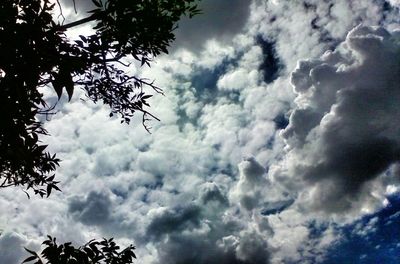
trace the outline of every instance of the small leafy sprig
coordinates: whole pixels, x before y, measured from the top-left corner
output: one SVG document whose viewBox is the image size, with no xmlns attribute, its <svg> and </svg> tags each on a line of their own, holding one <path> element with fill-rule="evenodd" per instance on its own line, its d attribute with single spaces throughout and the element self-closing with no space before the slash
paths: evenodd
<svg viewBox="0 0 400 264">
<path fill-rule="evenodd" d="M 127 264 L 132 263 L 136 257 L 134 251 L 135 247 L 131 245 L 122 250 L 120 248 L 114 241 L 113 238 L 107 239 L 103 238 L 101 241 L 93 240 L 90 241 L 84 245 L 77 248 L 73 246 L 71 242 L 58 245 L 55 238 L 48 236 L 48 239 L 41 243 L 46 246 L 41 252 L 40 254 L 32 250 L 25 248 L 25 250 L 31 255 L 21 263 L 44 264 Z"/>
</svg>

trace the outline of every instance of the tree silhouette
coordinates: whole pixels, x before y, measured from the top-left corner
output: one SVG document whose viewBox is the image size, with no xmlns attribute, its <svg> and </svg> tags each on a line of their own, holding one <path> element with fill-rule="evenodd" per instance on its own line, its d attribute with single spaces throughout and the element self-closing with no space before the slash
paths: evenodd
<svg viewBox="0 0 400 264">
<path fill-rule="evenodd" d="M 64 24 L 56 21 L 54 15 L 58 0 L 0 0 L 0 7 L 0 188 L 12 186 L 21 186 L 41 196 L 49 196 L 53 189 L 59 190 L 53 175 L 60 160 L 53 154 L 49 153 L 39 139 L 40 135 L 48 135 L 42 123 L 37 119 L 37 115 L 50 115 L 55 106 L 48 105 L 44 100 L 40 89 L 52 87 L 60 99 L 64 87 L 70 101 L 76 87 L 84 89 L 87 98 L 94 102 L 102 102 L 110 107 L 110 116 L 118 115 L 122 122 L 128 123 L 135 112 L 140 112 L 145 130 L 149 129 L 146 125 L 147 119 L 158 119 L 146 110 L 147 100 L 151 95 L 145 93 L 144 88 L 149 87 L 159 94 L 163 91 L 152 81 L 128 74 L 125 69 L 129 66 L 125 61 L 137 61 L 142 65 L 149 65 L 155 56 L 168 52 L 167 48 L 174 39 L 173 31 L 181 17 L 185 15 L 191 17 L 199 12 L 196 0 L 91 0 L 96 7 L 88 13 L 87 17 L 68 24 Z M 94 33 L 72 40 L 67 37 L 66 30 L 87 23 L 93 25 Z"/>
<path fill-rule="evenodd" d="M 0 187 L 21 186 L 25 188 L 27 195 L 29 190 L 42 197 L 49 196 L 54 189 L 59 190 L 54 172 L 59 164 L 59 158 L 45 150 L 47 146 L 40 143 L 39 136 L 48 134 L 37 117 L 41 115 L 47 116 L 53 114 L 54 105 L 48 105 L 43 96 L 41 89 L 53 88 L 60 99 L 65 89 L 70 101 L 77 86 L 84 90 L 87 98 L 95 103 L 100 102 L 109 106 L 110 116 L 117 115 L 121 118 L 121 123 L 128 123 L 135 112 L 141 112 L 143 126 L 147 131 L 146 121 L 152 118 L 159 120 L 144 108 L 150 105 L 146 102 L 152 95 L 146 93 L 144 88 L 149 87 L 157 93 L 162 93 L 161 89 L 155 85 L 153 81 L 128 74 L 126 70 L 130 62 L 137 61 L 142 65 L 149 65 L 155 57 L 163 53 L 168 53 L 167 48 L 174 39 L 173 31 L 182 16 L 192 16 L 198 14 L 197 4 L 198 0 L 91 0 L 96 8 L 88 12 L 88 17 L 66 24 L 54 18 L 56 6 L 63 14 L 59 0 L 0 0 Z M 23 263 L 32 262 L 36 264 L 119 264 L 132 263 L 135 257 L 133 245 L 121 250 L 112 239 L 99 241 L 93 240 L 80 247 L 74 247 L 70 242 L 58 245 L 56 239 L 49 236 L 43 243 L 45 247 L 40 254 L 26 248 L 31 255 Z M 88 23 L 93 26 L 93 33 L 86 35 L 80 35 L 78 39 L 68 39 L 67 30 Z"/>
<path fill-rule="evenodd" d="M 83 246 L 81 247 L 75 248 L 70 242 L 59 245 L 56 242 L 56 238 L 48 237 L 49 238 L 42 243 L 47 246 L 42 251 L 40 255 L 33 251 L 26 249 L 31 255 L 21 263 L 28 263 L 34 261 L 34 264 L 109 264 L 122 264 L 133 263 L 133 261 L 136 257 L 133 251 L 134 247 L 132 245 L 119 252 L 120 247 L 116 245 L 113 239 L 104 239 L 101 241 L 92 240 Z"/>
</svg>

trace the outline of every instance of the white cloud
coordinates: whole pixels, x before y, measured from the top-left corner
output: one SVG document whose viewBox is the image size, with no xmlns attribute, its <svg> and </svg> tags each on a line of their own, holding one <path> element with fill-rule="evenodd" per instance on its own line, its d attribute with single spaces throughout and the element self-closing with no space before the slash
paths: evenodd
<svg viewBox="0 0 400 264">
<path fill-rule="evenodd" d="M 353 30 L 345 41 L 347 32 L 361 22 L 393 27 L 395 10 L 386 11 L 386 21 L 379 1 L 308 1 L 308 6 L 300 1 L 255 1 L 251 4 L 248 24 L 244 25 L 244 15 L 238 22 L 241 26 L 214 24 L 222 26 L 194 38 L 208 38 L 225 28 L 222 38 L 211 39 L 198 51 L 178 50 L 170 56 L 159 58 L 152 68 L 142 70 L 143 76 L 154 78 L 159 86 L 164 87 L 166 96 L 155 96 L 150 101 L 153 112 L 163 121 L 154 123 L 151 136 L 141 127 L 139 115 L 129 126 L 119 124 L 119 119 L 109 119 L 106 107 L 81 102 L 77 93 L 70 104 L 63 104 L 59 111 L 46 126 L 52 136 L 44 139 L 63 161 L 57 173 L 63 192 L 54 194 L 47 200 L 33 198 L 29 200 L 18 190 L 5 190 L 0 193 L 0 225 L 20 237 L 39 238 L 48 234 L 57 236 L 60 241 L 72 241 L 81 244 L 94 237 L 115 236 L 121 241 L 133 241 L 137 247 L 138 259 L 143 263 L 271 263 L 283 263 L 287 261 L 301 261 L 304 257 L 322 259 L 324 250 L 339 237 L 328 227 L 319 237 L 311 237 L 311 221 L 323 222 L 336 220 L 328 214 L 309 213 L 311 206 L 317 211 L 342 213 L 351 209 L 347 222 L 360 216 L 359 208 L 372 211 L 383 202 L 385 192 L 396 188 L 399 179 L 398 165 L 388 166 L 398 158 L 399 128 L 397 123 L 399 94 L 389 82 L 398 82 L 398 76 L 394 74 L 398 33 L 364 27 Z M 272 82 L 265 83 L 261 67 L 265 52 L 275 52 L 281 66 Z M 267 51 L 256 40 L 261 37 L 274 48 Z M 244 13 L 247 3 L 234 1 L 235 7 Z M 289 126 L 284 130 L 286 118 L 291 113 Z M 292 75 L 298 59 L 313 58 L 301 61 Z M 224 1 L 228 14 L 231 2 Z M 333 52 L 323 54 L 327 49 L 338 48 Z M 235 34 L 231 42 L 223 40 Z M 367 167 L 359 166 L 368 159 Z M 20 256 L 16 250 L 10 256 Z M 290 86 L 290 75 L 295 89 Z"/>
<path fill-rule="evenodd" d="M 239 164 L 239 168 L 240 178 L 238 182 L 236 187 L 231 191 L 231 197 L 232 201 L 237 201 L 243 208 L 247 210 L 251 210 L 258 207 L 262 196 L 264 191 L 268 185 L 268 181 L 264 178 L 266 171 L 252 156 L 243 161 Z"/>
<path fill-rule="evenodd" d="M 400 1 L 398 0 L 389 0 L 389 2 L 392 6 L 399 7 L 400 5 Z"/>
</svg>

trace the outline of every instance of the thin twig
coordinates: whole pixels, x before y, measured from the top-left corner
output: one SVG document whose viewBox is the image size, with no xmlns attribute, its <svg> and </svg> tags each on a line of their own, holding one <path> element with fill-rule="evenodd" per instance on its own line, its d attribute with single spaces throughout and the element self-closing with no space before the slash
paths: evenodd
<svg viewBox="0 0 400 264">
<path fill-rule="evenodd" d="M 76 4 L 75 0 L 71 0 L 73 1 L 73 5 L 75 14 L 77 14 L 77 11 Z"/>
<path fill-rule="evenodd" d="M 155 120 L 160 121 L 160 119 L 155 116 L 154 115 L 150 113 L 145 110 L 141 109 L 134 109 L 141 112 L 146 115 L 148 115 L 155 119 Z"/>
<path fill-rule="evenodd" d="M 59 0 L 56 0 L 59 7 L 60 14 L 59 14 L 58 18 L 61 16 L 63 20 L 62 19 L 62 23 L 64 23 L 66 19 L 64 15 L 63 16 L 63 12 L 61 4 Z"/>
<path fill-rule="evenodd" d="M 151 87 L 154 91 L 164 96 L 166 95 L 164 94 L 162 89 L 159 87 L 155 85 L 154 86 L 154 81 L 153 81 L 150 83 L 146 81 L 145 80 L 145 79 L 138 78 L 134 76 L 131 77 L 131 78 L 141 83 Z"/>
<path fill-rule="evenodd" d="M 98 19 L 102 16 L 100 15 L 106 14 L 103 12 L 98 12 L 100 13 L 95 13 L 90 16 L 87 17 L 70 23 L 63 25 L 58 26 L 58 30 L 63 31 L 73 27 L 81 25 Z M 60 0 L 56 0 L 58 1 Z"/>
<path fill-rule="evenodd" d="M 146 113 L 143 113 L 142 118 L 142 124 L 146 131 L 150 134 L 152 134 L 150 130 L 151 128 L 152 127 L 148 127 L 146 124 L 146 121 L 150 121 L 151 120 L 146 118 Z"/>
</svg>

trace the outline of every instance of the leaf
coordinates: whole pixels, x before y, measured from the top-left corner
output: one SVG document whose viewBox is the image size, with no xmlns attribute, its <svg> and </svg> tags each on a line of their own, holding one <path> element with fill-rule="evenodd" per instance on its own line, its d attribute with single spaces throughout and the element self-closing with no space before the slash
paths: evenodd
<svg viewBox="0 0 400 264">
<path fill-rule="evenodd" d="M 66 87 L 66 89 L 68 96 L 68 101 L 71 101 L 71 99 L 73 95 L 74 89 L 74 85 L 72 81 L 72 76 L 71 79 L 71 83 L 67 83 L 65 87 Z"/>
<path fill-rule="evenodd" d="M 96 7 L 101 7 L 102 6 L 100 1 L 96 0 L 92 0 L 92 1 Z"/>
<path fill-rule="evenodd" d="M 47 180 L 48 181 L 53 181 L 53 180 L 55 176 L 56 175 L 54 175 L 50 176 Z"/>
<path fill-rule="evenodd" d="M 140 101 L 145 105 L 149 107 L 151 106 L 144 100 Z"/>
<path fill-rule="evenodd" d="M 140 99 L 144 100 L 149 98 L 153 96 L 154 95 L 145 95 Z"/>
<path fill-rule="evenodd" d="M 62 91 L 63 87 L 61 84 L 59 80 L 59 75 L 56 75 L 54 80 L 52 82 L 53 87 L 57 94 L 58 98 L 59 101 L 62 95 Z"/>
<path fill-rule="evenodd" d="M 49 145 L 41 145 L 37 147 L 37 148 L 39 152 L 43 152 L 47 147 Z"/>
<path fill-rule="evenodd" d="M 79 40 L 74 41 L 76 42 L 78 46 L 82 48 L 83 46 L 83 42 Z"/>
<path fill-rule="evenodd" d="M 37 253 L 33 251 L 28 249 L 25 247 L 24 248 L 25 250 L 31 254 L 37 256 Z"/>
<path fill-rule="evenodd" d="M 56 185 L 52 184 L 52 188 L 56 190 L 61 192 L 61 189 Z M 56 183 L 58 183 L 57 181 Z"/>
<path fill-rule="evenodd" d="M 74 89 L 74 85 L 70 71 L 69 72 L 66 68 L 62 68 L 61 70 L 60 68 L 60 75 L 62 84 L 60 85 L 65 86 L 68 96 L 69 101 L 71 100 L 73 93 Z"/>
<path fill-rule="evenodd" d="M 147 58 L 143 56 L 141 60 L 141 66 L 143 66 L 146 62 L 147 64 Z"/>
<path fill-rule="evenodd" d="M 21 263 L 24 263 L 29 262 L 38 258 L 38 256 L 31 256 L 27 258 Z"/>
<path fill-rule="evenodd" d="M 51 193 L 52 189 L 51 185 L 47 185 L 47 191 L 46 189 L 47 195 L 47 197 L 49 197 Z"/>
</svg>

